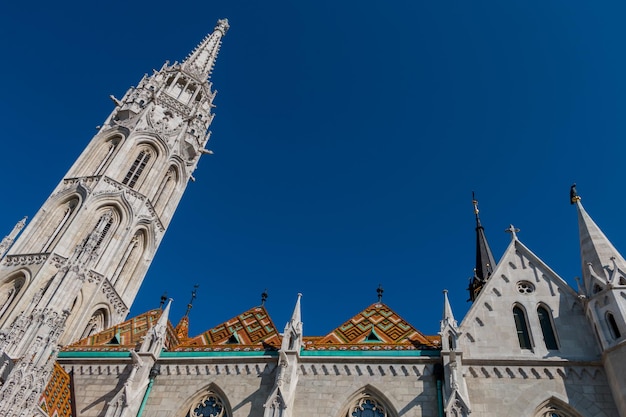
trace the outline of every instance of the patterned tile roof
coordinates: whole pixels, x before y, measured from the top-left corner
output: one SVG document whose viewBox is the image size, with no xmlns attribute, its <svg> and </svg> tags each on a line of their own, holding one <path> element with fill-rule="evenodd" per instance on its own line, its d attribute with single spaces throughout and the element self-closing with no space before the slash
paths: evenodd
<svg viewBox="0 0 626 417">
<path fill-rule="evenodd" d="M 71 377 L 56 361 L 55 363 L 51 377 L 41 397 L 39 404 L 40 408 L 44 410 L 49 416 L 68 417 L 72 417 L 73 413 L 73 408 L 72 404 L 73 394 L 71 384 Z"/>
<path fill-rule="evenodd" d="M 385 304 L 376 302 L 325 336 L 321 337 L 304 337 L 305 350 L 332 350 L 336 349 L 367 350 L 391 349 L 398 350 L 433 349 L 438 349 L 440 345 L 440 336 L 426 336 L 417 330 Z"/>
<path fill-rule="evenodd" d="M 217 351 L 240 350 L 276 350 L 280 347 L 281 337 L 264 307 L 260 306 L 251 309 L 193 338 L 183 341 L 174 351 Z"/>
<path fill-rule="evenodd" d="M 87 337 L 71 345 L 65 347 L 63 351 L 126 351 L 135 348 L 137 348 L 150 328 L 156 324 L 162 313 L 162 309 L 154 309 L 139 315 L 117 325 L 109 328 L 99 333 Z M 168 321 L 167 337 L 164 345 L 168 349 L 175 346 L 179 343 L 174 329 L 170 322 Z"/>
</svg>

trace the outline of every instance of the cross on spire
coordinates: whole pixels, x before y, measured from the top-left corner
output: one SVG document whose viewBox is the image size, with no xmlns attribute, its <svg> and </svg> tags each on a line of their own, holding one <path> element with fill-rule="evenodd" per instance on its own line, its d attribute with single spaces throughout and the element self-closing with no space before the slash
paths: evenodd
<svg viewBox="0 0 626 417">
<path fill-rule="evenodd" d="M 521 231 L 520 230 L 519 228 L 515 228 L 512 224 L 506 229 L 505 228 L 505 232 L 510 233 L 511 233 L 512 238 L 513 240 L 517 240 L 517 236 L 516 233 Z"/>
<path fill-rule="evenodd" d="M 261 306 L 265 306 L 264 305 L 268 297 L 268 293 L 266 288 L 263 293 L 261 295 Z"/>
</svg>

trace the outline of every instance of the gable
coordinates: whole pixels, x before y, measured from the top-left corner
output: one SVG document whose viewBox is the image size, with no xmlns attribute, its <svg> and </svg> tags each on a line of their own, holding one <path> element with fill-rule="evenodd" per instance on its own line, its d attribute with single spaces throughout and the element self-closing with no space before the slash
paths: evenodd
<svg viewBox="0 0 626 417">
<path fill-rule="evenodd" d="M 180 344 L 175 350 L 179 351 L 184 350 L 218 350 L 235 349 L 243 347 L 255 347 L 257 351 L 262 348 L 276 350 L 280 347 L 281 339 L 277 330 L 264 307 L 260 306 L 251 309 L 195 337 L 189 339 Z"/>
<path fill-rule="evenodd" d="M 163 310 L 159 309 L 154 309 L 141 314 L 137 316 L 81 340 L 64 348 L 63 351 L 102 351 L 106 350 L 123 351 L 137 348 L 147 333 L 149 329 L 155 325 L 161 316 Z M 178 341 L 173 327 L 168 320 L 165 344 L 166 349 L 177 345 Z"/>
<path fill-rule="evenodd" d="M 427 337 L 417 330 L 394 311 L 386 305 L 381 303 L 375 303 L 370 306 L 323 337 L 311 338 L 305 338 L 305 350 L 320 350 L 339 345 L 351 345 L 356 348 L 367 348 L 384 345 L 393 345 L 395 349 L 437 349 L 440 345 L 438 336 Z"/>
<path fill-rule="evenodd" d="M 540 259 L 515 238 L 511 243 L 489 279 L 476 299 L 460 326 L 461 337 L 458 344 L 469 354 L 465 357 L 500 359 L 558 357 L 572 359 L 585 359 L 596 358 L 598 354 L 593 333 L 583 312 L 583 307 L 575 291 Z M 519 319 L 526 323 L 529 348 L 521 347 L 526 344 L 518 337 Z M 549 330 L 546 330 L 546 322 L 551 326 L 557 340 L 557 349 L 554 349 L 549 340 Z M 513 313 L 515 308 L 517 317 Z"/>
</svg>

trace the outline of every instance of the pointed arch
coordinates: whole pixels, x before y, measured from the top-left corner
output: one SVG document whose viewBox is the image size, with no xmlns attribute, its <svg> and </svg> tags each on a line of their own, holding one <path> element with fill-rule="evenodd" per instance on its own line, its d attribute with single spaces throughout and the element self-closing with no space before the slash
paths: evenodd
<svg viewBox="0 0 626 417">
<path fill-rule="evenodd" d="M 546 349 L 551 350 L 558 350 L 559 346 L 556 334 L 553 317 L 551 311 L 549 307 L 543 304 L 539 304 L 537 308 L 537 313 Z"/>
<path fill-rule="evenodd" d="M 99 145 L 95 152 L 93 159 L 93 164 L 98 163 L 98 164 L 93 171 L 92 175 L 97 176 L 102 174 L 110 164 L 119 149 L 123 139 L 122 135 L 118 133 L 110 136 L 105 139 Z"/>
<path fill-rule="evenodd" d="M 215 382 L 210 384 L 195 394 L 189 399 L 181 412 L 178 416 L 183 417 L 232 417 L 232 408 L 227 397 Z"/>
<path fill-rule="evenodd" d="M 144 257 L 145 252 L 148 245 L 148 239 L 146 230 L 140 227 L 133 235 L 123 254 L 118 266 L 112 278 L 111 283 L 116 289 L 118 294 L 122 295 L 128 286 L 134 275 L 134 273 L 140 265 Z"/>
<path fill-rule="evenodd" d="M 565 402 L 555 397 L 551 397 L 540 404 L 535 410 L 534 417 L 583 417 L 576 410 Z"/>
<path fill-rule="evenodd" d="M 612 312 L 608 311 L 607 311 L 605 315 L 605 319 L 607 323 L 608 328 L 612 338 L 615 340 L 619 339 L 622 335 L 619 327 Z"/>
<path fill-rule="evenodd" d="M 85 328 L 79 339 L 83 339 L 90 336 L 98 333 L 106 329 L 110 326 L 110 311 L 105 307 L 101 307 L 94 311 L 89 319 Z"/>
<path fill-rule="evenodd" d="M 23 290 L 26 286 L 29 277 L 25 271 L 21 270 L 15 272 L 7 277 L 0 285 L 0 317 L 3 317 L 10 307 L 15 304 L 22 294 Z"/>
<path fill-rule="evenodd" d="M 519 344 L 521 349 L 532 349 L 532 340 L 530 330 L 528 326 L 528 319 L 524 307 L 519 304 L 515 304 L 513 308 L 513 316 L 517 334 Z"/>
<path fill-rule="evenodd" d="M 161 218 L 162 218 L 164 210 L 167 206 L 174 191 L 178 186 L 181 178 L 180 171 L 176 165 L 172 164 L 168 169 L 163 179 L 162 180 L 154 199 L 154 207 Z"/>
<path fill-rule="evenodd" d="M 65 199 L 53 210 L 51 215 L 46 223 L 41 230 L 41 236 L 47 237 L 43 245 L 40 250 L 42 252 L 47 252 L 51 250 L 60 239 L 63 233 L 67 228 L 71 221 L 74 217 L 80 204 L 79 196 L 73 195 Z"/>
<path fill-rule="evenodd" d="M 350 396 L 348 400 L 337 417 L 398 417 L 398 413 L 392 405 L 388 398 L 379 390 L 368 384 L 363 387 Z"/>
</svg>

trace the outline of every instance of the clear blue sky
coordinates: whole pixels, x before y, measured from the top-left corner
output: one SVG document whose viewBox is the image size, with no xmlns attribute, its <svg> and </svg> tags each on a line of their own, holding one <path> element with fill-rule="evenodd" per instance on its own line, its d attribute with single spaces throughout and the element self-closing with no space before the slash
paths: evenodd
<svg viewBox="0 0 626 417">
<path fill-rule="evenodd" d="M 622 1 L 589 2 L 580 0 L 339 2 L 335 1 L 176 1 L 47 2 L 39 1 L 5 3 L 0 19 L 0 117 L 2 148 L 0 161 L 4 182 L 0 212 L 0 235 L 4 236 L 22 216 L 34 214 L 111 111 L 110 93 L 119 96 L 166 60 L 182 60 L 221 17 L 231 21 L 213 76 L 217 107 L 210 147 L 216 155 L 203 157 L 144 282 L 131 316 L 157 306 L 163 290 L 175 299 L 172 321 L 183 315 L 193 284 L 201 284 L 191 316 L 191 333 L 198 334 L 260 303 L 260 293 L 268 288 L 267 309 L 280 330 L 290 315 L 298 292 L 302 292 L 303 319 L 307 335 L 323 335 L 376 300 L 376 288 L 380 282 L 385 288 L 384 301 L 425 334 L 437 333 L 442 309 L 442 290 L 447 287 L 459 321 L 468 309 L 466 286 L 474 265 L 474 222 L 471 200 L 472 189 L 479 197 L 482 220 L 497 260 L 511 239 L 503 230 L 511 223 L 520 228 L 519 239 L 571 284 L 580 271 L 576 213 L 568 203 L 569 184 L 576 182 L 586 208 L 617 247 L 626 253 L 624 170 L 626 95 L 626 4 Z"/>
</svg>

